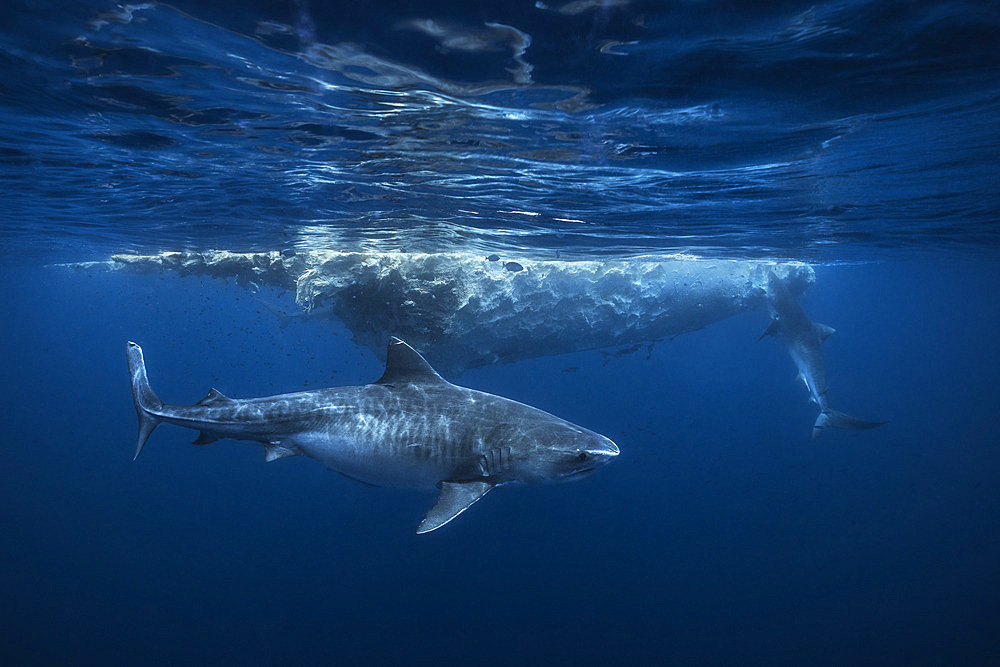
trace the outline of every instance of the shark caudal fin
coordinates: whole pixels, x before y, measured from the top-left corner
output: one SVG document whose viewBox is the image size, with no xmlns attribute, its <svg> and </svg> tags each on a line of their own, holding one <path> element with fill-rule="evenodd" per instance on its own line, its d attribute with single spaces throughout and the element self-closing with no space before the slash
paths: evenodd
<svg viewBox="0 0 1000 667">
<path fill-rule="evenodd" d="M 836 410 L 829 409 L 822 412 L 817 418 L 814 424 L 813 431 L 813 439 L 817 438 L 823 430 L 830 427 L 848 430 L 863 430 L 875 428 L 882 425 L 887 422 L 876 422 L 868 421 L 856 418 Z"/>
<path fill-rule="evenodd" d="M 147 377 L 142 350 L 138 344 L 130 341 L 127 344 L 127 354 L 128 366 L 131 378 L 131 387 L 138 420 L 138 434 L 134 460 L 138 457 L 150 434 L 160 422 L 153 411 L 162 409 L 163 404 L 150 387 Z"/>
</svg>

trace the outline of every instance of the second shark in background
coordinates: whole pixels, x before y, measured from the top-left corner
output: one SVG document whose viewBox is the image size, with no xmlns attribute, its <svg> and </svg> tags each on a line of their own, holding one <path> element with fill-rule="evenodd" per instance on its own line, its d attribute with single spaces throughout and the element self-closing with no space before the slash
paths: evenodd
<svg viewBox="0 0 1000 667">
<path fill-rule="evenodd" d="M 812 434 L 814 440 L 824 430 L 829 427 L 852 430 L 873 429 L 886 423 L 862 420 L 831 408 L 829 404 L 822 344 L 835 330 L 830 327 L 810 320 L 804 311 L 780 279 L 772 272 L 768 277 L 767 294 L 772 321 L 759 340 L 769 335 L 780 336 L 799 371 L 798 377 L 809 391 L 812 401 L 822 410 L 814 423 Z"/>
</svg>

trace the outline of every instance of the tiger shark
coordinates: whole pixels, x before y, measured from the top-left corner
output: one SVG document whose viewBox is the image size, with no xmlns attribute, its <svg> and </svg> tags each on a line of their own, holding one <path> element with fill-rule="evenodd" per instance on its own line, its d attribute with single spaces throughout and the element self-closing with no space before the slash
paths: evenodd
<svg viewBox="0 0 1000 667">
<path fill-rule="evenodd" d="M 784 284 L 774 273 L 769 272 L 767 290 L 768 303 L 772 318 L 771 323 L 758 340 L 768 336 L 780 336 L 799 371 L 798 378 L 810 393 L 811 401 L 819 407 L 821 411 L 813 425 L 812 438 L 816 438 L 828 427 L 852 430 L 859 430 L 875 428 L 885 423 L 862 420 L 833 409 L 829 405 L 822 343 L 836 331 L 832 327 L 811 321 Z"/>
<path fill-rule="evenodd" d="M 439 498 L 418 526 L 417 534 L 430 532 L 450 522 L 495 487 L 518 482 L 532 484 L 583 478 L 618 455 L 620 450 L 610 439 L 530 406 L 506 398 L 454 385 L 441 377 L 414 349 L 398 338 L 390 338 L 384 374 L 374 384 L 331 388 L 250 399 L 231 399 L 213 388 L 197 405 L 165 405 L 150 388 L 141 346 L 127 342 L 127 358 L 139 428 L 135 459 L 156 426 L 165 422 L 201 431 L 194 444 L 205 445 L 221 438 L 255 441 L 265 446 L 267 462 L 299 454 L 316 460 L 344 476 L 372 485 L 440 489 Z"/>
</svg>

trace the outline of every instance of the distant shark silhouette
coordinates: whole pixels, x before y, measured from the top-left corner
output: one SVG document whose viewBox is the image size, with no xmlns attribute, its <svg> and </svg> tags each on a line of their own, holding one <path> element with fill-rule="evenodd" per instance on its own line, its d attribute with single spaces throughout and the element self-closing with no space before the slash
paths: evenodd
<svg viewBox="0 0 1000 667">
<path fill-rule="evenodd" d="M 514 482 L 537 483 L 581 478 L 616 457 L 620 450 L 610 439 L 539 410 L 509 399 L 453 385 L 439 376 L 416 351 L 397 338 L 390 338 L 384 375 L 374 384 L 317 390 L 253 399 L 230 399 L 213 388 L 197 405 L 165 405 L 149 386 L 141 347 L 131 341 L 127 345 L 127 357 L 139 429 L 135 455 L 136 459 L 154 428 L 163 421 L 201 431 L 194 444 L 204 445 L 221 438 L 257 441 L 265 446 L 267 462 L 300 454 L 315 459 L 347 477 L 373 485 L 442 489 L 438 500 L 420 524 L 416 533 L 425 533 L 444 526 L 495 487 Z"/>
<path fill-rule="evenodd" d="M 814 423 L 812 434 L 814 439 L 828 427 L 853 430 L 871 429 L 886 423 L 862 420 L 833 409 L 829 406 L 822 343 L 836 331 L 828 326 L 811 321 L 780 279 L 773 272 L 768 276 L 767 296 L 772 322 L 758 340 L 770 335 L 780 336 L 799 371 L 798 378 L 808 390 L 812 401 L 822 410 Z"/>
</svg>

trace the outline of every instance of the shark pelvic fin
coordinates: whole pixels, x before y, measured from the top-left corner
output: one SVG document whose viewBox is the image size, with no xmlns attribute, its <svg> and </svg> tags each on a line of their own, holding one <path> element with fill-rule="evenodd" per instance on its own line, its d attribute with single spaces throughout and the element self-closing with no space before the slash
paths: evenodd
<svg viewBox="0 0 1000 667">
<path fill-rule="evenodd" d="M 382 376 L 376 383 L 385 385 L 406 384 L 448 384 L 426 361 L 421 355 L 403 341 L 395 337 L 390 337 L 387 350 L 387 358 L 385 370 Z"/>
<path fill-rule="evenodd" d="M 212 387 L 204 398 L 199 401 L 196 405 L 203 406 L 209 406 L 225 404 L 230 402 L 233 400 Z M 195 443 L 199 445 L 203 443 Z"/>
<path fill-rule="evenodd" d="M 218 440 L 218 436 L 213 435 L 205 432 L 206 431 L 201 431 L 196 439 L 191 443 L 200 446 L 209 444 Z"/>
<path fill-rule="evenodd" d="M 776 336 L 778 332 L 779 326 L 778 318 L 774 318 L 766 329 L 757 340 L 759 341 L 768 336 Z"/>
<path fill-rule="evenodd" d="M 417 534 L 422 534 L 435 530 L 448 523 L 485 495 L 494 487 L 492 483 L 480 480 L 460 483 L 452 482 L 441 482 L 441 493 L 436 503 L 428 512 L 417 528 Z"/>
<path fill-rule="evenodd" d="M 819 337 L 821 342 L 824 341 L 836 331 L 835 329 L 827 325 L 822 324 L 814 321 L 813 325 L 816 332 Z"/>
<path fill-rule="evenodd" d="M 298 455 L 294 451 L 278 444 L 265 444 L 266 452 L 265 461 L 269 462 L 288 457 Z"/>
</svg>

